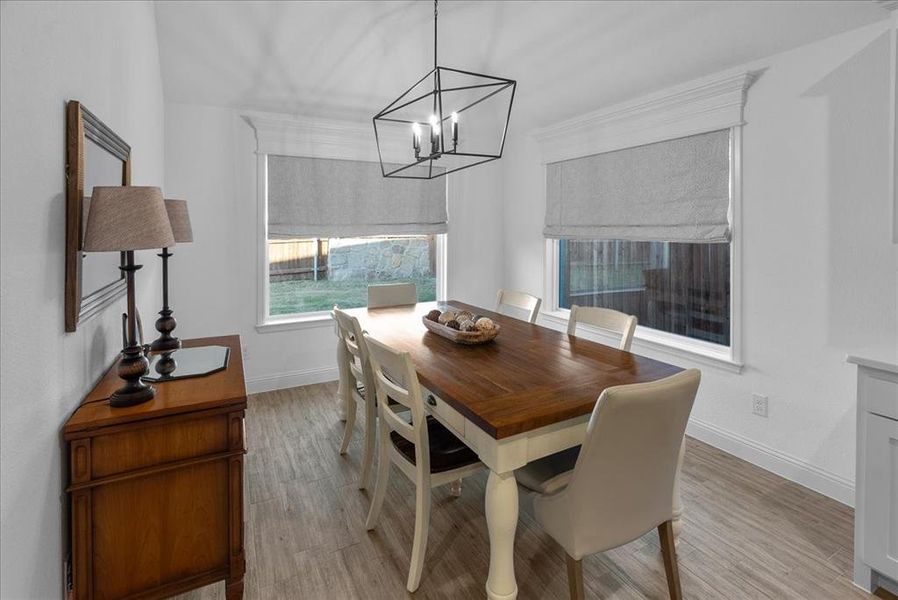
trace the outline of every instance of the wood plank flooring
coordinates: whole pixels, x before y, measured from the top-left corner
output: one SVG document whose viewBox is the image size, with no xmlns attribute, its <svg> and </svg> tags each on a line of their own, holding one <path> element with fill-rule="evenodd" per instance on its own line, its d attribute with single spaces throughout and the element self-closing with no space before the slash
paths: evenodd
<svg viewBox="0 0 898 600">
<path fill-rule="evenodd" d="M 246 598 L 393 599 L 407 597 L 419 599 L 483 598 L 490 549 L 483 510 L 486 474 L 466 479 L 461 498 L 452 498 L 446 489 L 435 489 L 429 543 L 421 586 L 413 596 L 404 590 L 414 527 L 414 487 L 394 468 L 378 530 L 370 533 L 363 528 L 371 494 L 356 489 L 361 453 L 361 423 L 347 457 L 338 454 L 343 427 L 335 411 L 336 383 L 329 383 L 251 396 L 246 419 Z M 684 597 L 694 599 L 873 599 L 851 584 L 853 510 L 690 438 L 682 478 L 685 509 L 684 528 L 678 551 Z M 620 600 L 666 599 L 667 589 L 657 535 L 654 531 L 621 548 L 583 560 L 586 597 Z M 563 551 L 546 535 L 522 507 L 514 550 L 520 599 L 566 599 L 568 592 Z M 216 584 L 181 596 L 181 600 L 224 599 L 224 584 Z"/>
</svg>

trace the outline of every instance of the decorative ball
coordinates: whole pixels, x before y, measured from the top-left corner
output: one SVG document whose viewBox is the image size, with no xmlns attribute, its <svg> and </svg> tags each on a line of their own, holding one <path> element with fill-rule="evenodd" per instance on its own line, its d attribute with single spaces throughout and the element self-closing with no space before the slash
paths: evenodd
<svg viewBox="0 0 898 600">
<path fill-rule="evenodd" d="M 494 328 L 494 324 L 492 320 L 485 317 L 483 317 L 475 322 L 475 328 L 479 331 L 489 331 Z"/>
<path fill-rule="evenodd" d="M 446 323 L 446 326 L 452 329 L 458 330 L 460 329 L 460 325 L 458 321 L 454 319 L 452 319 Z"/>
<path fill-rule="evenodd" d="M 438 322 L 445 325 L 450 321 L 456 319 L 456 312 L 449 310 L 442 312 L 438 318 Z"/>
<path fill-rule="evenodd" d="M 460 322 L 460 330 L 467 332 L 475 331 L 476 327 L 475 323 L 472 319 L 468 319 Z"/>
<path fill-rule="evenodd" d="M 437 322 L 440 316 L 441 316 L 441 312 L 439 310 L 435 309 L 430 311 L 429 312 L 426 316 L 427 319 L 433 321 Z"/>
<path fill-rule="evenodd" d="M 469 320 L 474 316 L 469 311 L 463 310 L 459 312 L 458 312 L 456 316 L 456 320 L 460 322 L 467 320 Z"/>
<path fill-rule="evenodd" d="M 473 315 L 470 319 L 476 323 L 479 320 L 484 318 L 483 316 L 479 315 Z"/>
</svg>

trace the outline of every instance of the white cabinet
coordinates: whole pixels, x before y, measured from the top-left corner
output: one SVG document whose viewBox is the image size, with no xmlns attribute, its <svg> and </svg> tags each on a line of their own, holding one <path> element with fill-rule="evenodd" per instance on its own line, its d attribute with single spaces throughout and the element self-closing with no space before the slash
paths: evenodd
<svg viewBox="0 0 898 600">
<path fill-rule="evenodd" d="M 866 492 L 864 502 L 864 540 L 863 554 L 868 565 L 881 573 L 898 577 L 898 421 L 868 413 L 867 418 L 867 456 L 865 470 Z"/>
<path fill-rule="evenodd" d="M 857 462 L 856 478 L 855 529 L 855 583 L 869 591 L 879 585 L 883 585 L 882 577 L 898 582 L 898 365 L 856 357 L 849 357 L 849 361 L 858 364 Z M 883 587 L 894 587 L 887 584 Z"/>
</svg>

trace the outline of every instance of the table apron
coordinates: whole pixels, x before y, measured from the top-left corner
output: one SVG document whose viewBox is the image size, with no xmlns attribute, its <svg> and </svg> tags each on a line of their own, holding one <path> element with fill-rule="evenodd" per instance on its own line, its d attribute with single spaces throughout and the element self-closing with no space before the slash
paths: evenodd
<svg viewBox="0 0 898 600">
<path fill-rule="evenodd" d="M 501 474 L 520 468 L 533 461 L 583 443 L 589 415 L 585 415 L 498 440 L 494 438 L 452 407 L 442 399 L 425 388 L 421 390 L 426 398 L 432 397 L 432 401 L 425 402 L 425 409 L 452 432 L 468 446 L 477 453 L 480 459 L 490 470 Z"/>
</svg>

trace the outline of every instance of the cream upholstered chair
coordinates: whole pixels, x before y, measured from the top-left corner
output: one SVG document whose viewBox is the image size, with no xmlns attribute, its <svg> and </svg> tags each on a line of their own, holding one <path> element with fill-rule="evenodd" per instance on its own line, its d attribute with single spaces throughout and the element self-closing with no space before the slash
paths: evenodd
<svg viewBox="0 0 898 600">
<path fill-rule="evenodd" d="M 341 383 L 341 391 L 346 408 L 346 424 L 339 454 L 346 454 L 354 429 L 358 404 L 357 399 L 362 401 L 365 414 L 365 435 L 362 468 L 359 483 L 359 490 L 367 487 L 375 448 L 376 426 L 376 409 L 374 393 L 365 391 L 374 389 L 373 377 L 366 344 L 360 324 L 356 318 L 335 307 L 332 313 L 337 325 L 338 343 L 344 345 L 337 354 L 344 363 L 340 367 L 341 377 L 345 378 Z"/>
<path fill-rule="evenodd" d="M 568 335 L 576 335 L 576 328 L 579 323 L 587 324 L 610 331 L 621 336 L 618 348 L 624 351 L 630 351 L 635 328 L 637 324 L 637 317 L 611 309 L 596 307 L 583 307 L 576 305 L 571 305 L 567 331 Z"/>
<path fill-rule="evenodd" d="M 417 295 L 415 283 L 399 283 L 397 284 L 381 284 L 368 286 L 368 308 L 379 308 L 393 306 L 409 305 L 417 303 Z"/>
<path fill-rule="evenodd" d="M 375 528 L 381 511 L 392 463 L 416 485 L 415 532 L 406 589 L 413 593 L 419 586 L 426 551 L 431 507 L 431 489 L 460 479 L 475 473 L 484 467 L 475 453 L 435 419 L 425 413 L 421 389 L 414 366 L 408 354 L 398 352 L 365 334 L 377 392 L 379 420 L 379 445 L 378 470 L 374 495 L 366 522 L 367 530 Z M 400 374 L 407 387 L 400 387 L 391 374 Z M 409 411 L 401 414 L 394 409 L 406 407 Z M 394 400 L 398 405 L 390 405 L 388 398 Z"/>
<path fill-rule="evenodd" d="M 497 294 L 496 307 L 496 312 L 504 314 L 508 314 L 505 307 L 511 307 L 527 314 L 527 321 L 535 324 L 541 303 L 540 298 L 521 292 L 500 289 Z M 512 314 L 511 316 L 517 316 Z"/>
<path fill-rule="evenodd" d="M 672 526 L 674 488 L 680 451 L 686 426 L 700 381 L 700 371 L 691 369 L 659 381 L 608 388 L 602 394 L 593 411 L 579 456 L 561 453 L 529 464 L 516 472 L 518 483 L 537 493 L 533 500 L 534 518 L 564 548 L 567 558 L 569 584 L 572 598 L 583 599 L 581 558 L 626 544 L 654 528 L 658 529 L 671 599 L 682 598 Z"/>
</svg>

